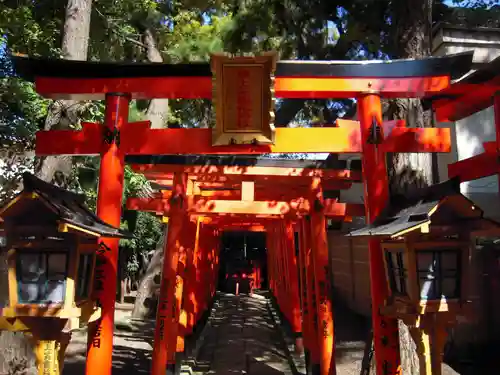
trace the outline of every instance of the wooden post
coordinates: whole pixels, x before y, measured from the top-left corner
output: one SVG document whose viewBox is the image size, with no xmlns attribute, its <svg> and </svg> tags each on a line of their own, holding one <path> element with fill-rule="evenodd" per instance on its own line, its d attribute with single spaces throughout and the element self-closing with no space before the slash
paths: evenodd
<svg viewBox="0 0 500 375">
<path fill-rule="evenodd" d="M 288 273 L 289 295 L 292 317 L 291 324 L 295 337 L 295 349 L 297 353 L 303 353 L 302 327 L 301 325 L 302 321 L 302 317 L 300 305 L 299 286 L 298 263 L 295 245 L 294 227 L 292 222 L 288 221 L 287 220 L 285 228 L 285 250 L 288 256 Z"/>
<path fill-rule="evenodd" d="M 316 299 L 318 315 L 318 329 L 320 356 L 320 375 L 336 375 L 335 352 L 334 323 L 333 318 L 333 310 L 330 293 L 331 291 L 329 279 L 329 257 L 326 230 L 326 222 L 322 211 L 312 212 L 311 219 L 312 245 L 312 252 L 314 268 L 314 272 L 316 277 L 315 283 L 316 289 Z"/>
<path fill-rule="evenodd" d="M 193 249 L 195 245 L 196 233 L 196 219 L 193 221 L 187 216 L 182 231 L 182 241 L 179 253 L 179 258 L 177 270 L 175 289 L 175 297 L 176 301 L 174 318 L 172 324 L 173 328 L 169 334 L 169 342 L 168 347 L 176 347 L 175 351 L 168 350 L 168 363 L 175 364 L 175 352 L 184 352 L 184 337 L 186 333 L 187 321 L 187 312 L 185 309 L 187 296 L 185 295 L 189 292 L 186 287 L 188 283 L 187 281 L 188 273 L 188 259 L 192 258 Z"/>
<path fill-rule="evenodd" d="M 204 303 L 203 299 L 204 295 L 204 273 L 206 269 L 206 259 L 207 255 L 206 242 L 207 242 L 206 225 L 202 223 L 200 226 L 200 230 L 198 248 L 197 252 L 198 256 L 196 262 L 196 289 L 195 293 L 196 303 L 196 307 L 195 323 L 196 325 L 204 311 Z"/>
<path fill-rule="evenodd" d="M 217 286 L 217 282 L 219 273 L 220 265 L 220 234 L 219 230 L 215 230 L 214 233 L 214 271 L 212 279 L 213 280 L 211 284 L 212 288 L 210 297 L 213 298 L 216 292 Z"/>
<path fill-rule="evenodd" d="M 277 286 L 278 304 L 280 311 L 285 318 L 287 318 L 286 311 L 285 303 L 284 282 L 283 275 L 284 275 L 282 255 L 280 241 L 279 224 L 276 224 L 273 229 L 273 248 L 274 250 L 277 273 Z"/>
<path fill-rule="evenodd" d="M 196 325 L 203 311 L 202 308 L 201 294 L 202 292 L 202 269 L 203 265 L 204 239 L 204 233 L 203 228 L 204 224 L 200 220 L 198 224 L 197 231 L 197 242 L 195 248 L 194 256 L 194 260 L 195 284 L 192 299 L 194 307 L 194 325 Z"/>
<path fill-rule="evenodd" d="M 210 257 L 211 259 L 210 251 L 211 231 L 212 231 L 210 227 L 206 227 L 204 232 L 201 238 L 203 242 L 201 258 L 201 266 L 200 270 L 201 274 L 200 295 L 201 307 L 201 313 L 205 312 L 208 306 L 207 295 L 209 292 L 209 287 L 208 283 L 210 278 L 208 276 L 210 269 Z"/>
<path fill-rule="evenodd" d="M 285 225 L 284 221 L 280 221 L 279 225 L 277 227 L 277 247 L 281 261 L 281 265 L 282 269 L 281 273 L 283 290 L 282 291 L 283 295 L 282 300 L 284 314 L 289 324 L 293 324 L 292 319 L 291 307 L 289 282 L 288 278 L 289 274 L 288 265 L 288 255 L 286 244 L 287 246 L 286 240 Z"/>
<path fill-rule="evenodd" d="M 275 298 L 276 297 L 275 288 L 275 283 L 274 264 L 272 244 L 272 230 L 267 229 L 266 234 L 266 238 L 267 266 L 268 288 Z"/>
<path fill-rule="evenodd" d="M 35 355 L 38 372 L 39 375 L 60 375 L 59 369 L 57 348 L 58 344 L 56 340 L 36 340 L 35 349 Z"/>
<path fill-rule="evenodd" d="M 306 259 L 306 242 L 304 230 L 304 220 L 300 220 L 298 227 L 299 239 L 299 256 L 298 256 L 301 298 L 300 297 L 302 317 L 302 330 L 305 348 L 310 352 L 313 344 L 313 338 L 311 337 L 310 322 L 310 306 L 308 301 L 310 298 L 308 288 L 307 272 Z"/>
<path fill-rule="evenodd" d="M 494 116 L 496 133 L 496 141 L 497 155 L 500 155 L 500 92 L 497 92 L 493 97 Z M 499 195 L 500 193 L 500 173 L 497 173 L 497 176 L 499 188 Z"/>
<path fill-rule="evenodd" d="M 30 330 L 25 332 L 26 337 L 33 346 L 38 375 L 61 375 L 62 371 L 65 351 L 71 335 L 62 331 L 64 327 L 65 321 L 60 319 L 44 318 L 37 321 L 33 320 L 29 322 Z"/>
<path fill-rule="evenodd" d="M 382 117 L 380 97 L 374 94 L 368 94 L 358 97 L 358 114 L 361 128 L 362 158 L 362 166 L 365 185 L 364 187 L 367 224 L 372 223 L 385 207 L 388 199 L 389 189 L 385 154 L 374 144 L 369 143 L 370 132 L 373 132 L 372 125 L 374 120 L 381 125 Z M 379 310 L 384 303 L 388 295 L 383 259 L 383 253 L 378 239 L 369 239 L 370 284 L 372 301 L 373 338 L 378 375 L 401 375 L 398 326 L 397 319 L 382 317 Z"/>
<path fill-rule="evenodd" d="M 316 285 L 316 280 L 317 276 L 315 273 L 314 268 L 313 243 L 311 229 L 311 220 L 310 216 L 306 216 L 304 223 L 304 229 L 306 248 L 306 274 L 308 290 L 307 293 L 308 298 L 307 301 L 309 308 L 310 315 L 309 318 L 309 328 L 312 340 L 311 343 L 311 371 L 313 375 L 320 373 L 320 358 L 321 358 L 319 345 L 318 318 L 318 313 L 316 293 L 317 288 Z"/>
<path fill-rule="evenodd" d="M 98 372 L 103 375 L 111 375 L 112 367 L 113 334 L 114 328 L 114 317 L 116 297 L 118 258 L 118 249 L 119 239 L 103 238 L 99 245 L 96 266 L 95 279 L 92 295 L 101 309 L 101 318 L 94 322 L 90 323 L 88 329 L 86 371 L 86 375 L 92 375 Z M 105 140 L 106 147 L 101 156 L 97 205 L 97 215 L 105 222 L 116 227 L 120 226 L 123 189 L 124 169 L 124 154 L 119 147 L 119 132 L 123 125 L 127 123 L 128 119 L 130 96 L 121 94 L 111 94 L 106 96 L 106 103 L 104 127 L 110 136 Z"/>
<path fill-rule="evenodd" d="M 196 322 L 198 311 L 197 289 L 199 286 L 197 279 L 198 275 L 198 270 L 199 260 L 198 262 L 200 239 L 201 217 L 196 218 L 196 231 L 194 237 L 194 247 L 188 249 L 187 260 L 185 291 L 183 298 L 183 303 L 182 314 L 185 314 L 185 322 L 184 335 L 189 335 L 193 333 L 194 326 Z"/>
<path fill-rule="evenodd" d="M 185 195 L 187 180 L 187 175 L 183 173 L 175 173 L 173 185 L 167 239 L 163 265 L 162 277 L 156 321 L 152 360 L 152 375 L 165 375 L 167 368 L 167 352 L 173 349 L 168 347 L 168 339 L 174 314 L 173 310 L 175 305 L 175 283 L 179 258 L 182 228 L 185 221 Z"/>
<path fill-rule="evenodd" d="M 447 335 L 447 325 L 449 317 L 447 313 L 427 313 L 417 319 L 417 324 L 410 328 L 410 332 L 416 345 L 419 358 L 420 370 L 421 375 L 442 375 L 442 366 L 444 351 L 444 347 L 446 343 Z"/>
</svg>

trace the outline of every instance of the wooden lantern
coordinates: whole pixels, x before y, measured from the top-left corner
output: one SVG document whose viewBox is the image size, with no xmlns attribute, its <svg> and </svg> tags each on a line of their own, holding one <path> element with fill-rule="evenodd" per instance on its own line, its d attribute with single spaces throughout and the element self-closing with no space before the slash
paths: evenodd
<svg viewBox="0 0 500 375">
<path fill-rule="evenodd" d="M 0 210 L 5 239 L 5 247 L 0 247 L 1 251 L 6 252 L 8 272 L 8 302 L 1 310 L 0 329 L 26 332 L 34 341 L 40 373 L 59 373 L 62 364 L 59 360 L 63 358 L 65 346 L 69 341 L 69 332 L 100 317 L 100 309 L 91 298 L 94 271 L 100 236 L 113 237 L 126 237 L 125 233 L 103 222 L 85 207 L 83 197 L 44 182 L 27 172 L 23 177 L 24 190 Z"/>
<path fill-rule="evenodd" d="M 420 189 L 413 194 L 393 197 L 383 213 L 370 225 L 350 233 L 351 236 L 380 238 L 384 256 L 388 295 L 385 305 L 380 307 L 381 314 L 399 318 L 409 326 L 421 360 L 421 374 L 432 375 L 441 374 L 442 354 L 447 335 L 447 329 L 457 321 L 457 317 L 470 315 L 468 307 L 471 244 L 470 237 L 471 233 L 500 233 L 500 224 L 483 217 L 483 211 L 459 192 L 459 181 L 455 179 L 426 188 Z"/>
<path fill-rule="evenodd" d="M 215 124 L 212 135 L 212 145 L 216 146 L 225 145 L 248 144 L 273 144 L 275 131 L 274 124 L 274 73 L 276 66 L 277 54 L 273 51 L 256 56 L 239 56 L 233 57 L 226 54 L 214 54 L 211 58 L 211 68 L 213 76 L 213 96 L 212 100 L 215 107 Z"/>
</svg>

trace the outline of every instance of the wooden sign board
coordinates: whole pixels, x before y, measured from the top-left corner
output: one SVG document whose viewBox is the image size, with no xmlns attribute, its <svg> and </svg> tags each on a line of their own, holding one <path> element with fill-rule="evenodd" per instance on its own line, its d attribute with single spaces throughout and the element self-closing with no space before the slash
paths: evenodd
<svg viewBox="0 0 500 375">
<path fill-rule="evenodd" d="M 212 145 L 217 146 L 241 144 L 274 144 L 274 74 L 277 56 L 276 52 L 269 52 L 258 56 L 241 56 L 233 57 L 226 54 L 214 54 L 211 58 L 211 68 L 213 76 L 213 104 L 215 108 L 215 123 L 212 135 Z"/>
</svg>

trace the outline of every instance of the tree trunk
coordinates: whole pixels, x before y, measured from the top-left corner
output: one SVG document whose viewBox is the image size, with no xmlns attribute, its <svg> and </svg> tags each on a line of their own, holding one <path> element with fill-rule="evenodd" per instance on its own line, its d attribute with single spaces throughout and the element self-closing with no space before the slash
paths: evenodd
<svg viewBox="0 0 500 375">
<path fill-rule="evenodd" d="M 155 281 L 155 277 L 161 273 L 163 258 L 163 244 L 166 239 L 166 231 L 160 239 L 151 259 L 147 265 L 146 270 L 139 283 L 132 317 L 136 319 L 143 319 L 155 315 L 156 299 L 155 292 L 157 288 Z M 152 99 L 146 112 L 146 117 L 151 123 L 151 128 L 165 128 L 167 125 L 167 118 L 169 111 L 169 106 L 168 99 Z M 162 56 L 158 50 L 151 30 L 146 29 L 142 31 L 143 36 L 142 40 L 146 48 L 147 57 L 149 61 L 159 63 L 163 62 Z"/>
<path fill-rule="evenodd" d="M 119 298 L 120 304 L 124 304 L 125 303 L 126 287 L 126 279 L 122 278 L 120 281 L 120 294 Z"/>
<path fill-rule="evenodd" d="M 156 304 L 155 301 L 155 292 L 158 288 L 157 284 L 160 284 L 157 281 L 158 277 L 161 273 L 163 262 L 163 255 L 164 241 L 166 241 L 167 228 L 160 239 L 156 249 L 154 251 L 152 258 L 146 266 L 146 270 L 140 281 L 139 285 L 137 289 L 137 293 L 132 314 L 132 318 L 137 319 L 144 319 L 150 317 L 154 317 Z"/>
<path fill-rule="evenodd" d="M 151 121 L 151 128 L 156 129 L 161 128 L 165 128 L 167 123 L 167 118 L 169 111 L 169 103 L 168 99 L 154 99 L 151 100 L 146 113 L 147 120 Z M 149 62 L 160 63 L 164 61 L 156 45 L 153 34 L 150 29 L 143 30 L 143 36 L 142 40 L 147 49 L 146 53 Z"/>
<path fill-rule="evenodd" d="M 432 0 L 408 0 L 392 2 L 394 9 L 392 21 L 394 24 L 393 45 L 397 58 L 422 58 L 431 55 Z M 411 190 L 432 184 L 432 154 L 421 154 L 393 154 L 388 157 L 390 190 L 391 194 L 404 194 Z M 408 127 L 432 127 L 432 115 L 430 111 L 424 112 L 420 99 L 397 99 L 390 102 L 386 114 L 389 119 L 405 119 Z M 400 345 L 402 373 L 410 375 L 419 375 L 419 362 L 416 350 L 416 346 L 412 339 L 408 328 L 403 322 L 399 321 Z"/>
<path fill-rule="evenodd" d="M 397 58 L 421 58 L 428 57 L 431 53 L 432 0 L 409 0 L 407 1 L 393 2 L 394 10 L 393 20 L 394 24 L 393 45 Z M 429 153 L 420 154 L 392 154 L 388 164 L 393 168 L 389 168 L 389 174 L 391 189 L 391 194 L 408 192 L 406 191 L 432 183 L 432 159 Z M 423 110 L 420 99 L 397 99 L 389 102 L 387 114 L 390 119 L 405 119 L 408 127 L 432 127 L 432 112 Z"/>
<path fill-rule="evenodd" d="M 69 60 L 87 60 L 91 16 L 92 0 L 68 0 L 65 16 L 65 20 L 62 41 L 62 58 Z M 44 130 L 57 129 L 66 129 L 79 124 L 79 117 L 86 108 L 89 103 L 83 103 L 72 100 L 57 100 L 50 105 L 48 114 L 45 123 Z M 69 156 L 51 156 L 39 158 L 36 163 L 35 168 L 36 174 L 42 179 L 62 187 L 68 186 L 72 168 L 72 158 Z"/>
</svg>

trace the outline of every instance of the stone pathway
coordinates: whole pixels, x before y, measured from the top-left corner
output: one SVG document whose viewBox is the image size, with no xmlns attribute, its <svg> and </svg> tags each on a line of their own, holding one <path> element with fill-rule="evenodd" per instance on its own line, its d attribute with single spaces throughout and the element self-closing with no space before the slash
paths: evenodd
<svg viewBox="0 0 500 375">
<path fill-rule="evenodd" d="M 218 293 L 207 331 L 198 353 L 196 364 L 191 375 L 233 375 L 237 374 L 256 375 L 293 375 L 288 361 L 279 332 L 274 325 L 267 307 L 267 298 L 257 295 L 244 295 L 236 296 L 229 294 Z M 150 375 L 151 361 L 154 327 L 154 321 L 130 321 L 131 304 L 121 305 L 117 304 L 115 319 L 115 331 L 113 357 L 113 375 Z M 367 331 L 366 318 L 355 315 L 349 310 L 338 306 L 335 312 L 336 332 L 336 353 L 337 375 L 359 375 Z M 86 342 L 86 331 L 74 333 L 66 354 L 63 375 L 85 375 Z M 446 365 L 443 365 L 443 375 L 458 374 Z M 470 374 L 466 371 L 462 374 Z"/>
<path fill-rule="evenodd" d="M 226 375 L 238 374 L 257 375 L 293 375 L 291 370 L 278 333 L 267 308 L 267 300 L 259 296 L 220 294 L 220 298 L 216 303 L 215 309 L 209 330 L 199 353 L 195 374 Z"/>
<path fill-rule="evenodd" d="M 113 375 L 126 375 L 130 374 L 139 375 L 150 375 L 152 345 L 154 332 L 154 321 L 150 320 L 144 321 L 129 321 L 132 305 L 127 306 L 117 304 L 117 308 L 115 314 L 115 325 L 113 355 Z M 63 371 L 63 375 L 83 375 L 85 371 L 87 333 L 85 329 L 81 331 L 73 333 L 71 342 L 66 351 L 65 363 Z M 100 372 L 96 371 L 96 375 Z"/>
</svg>

